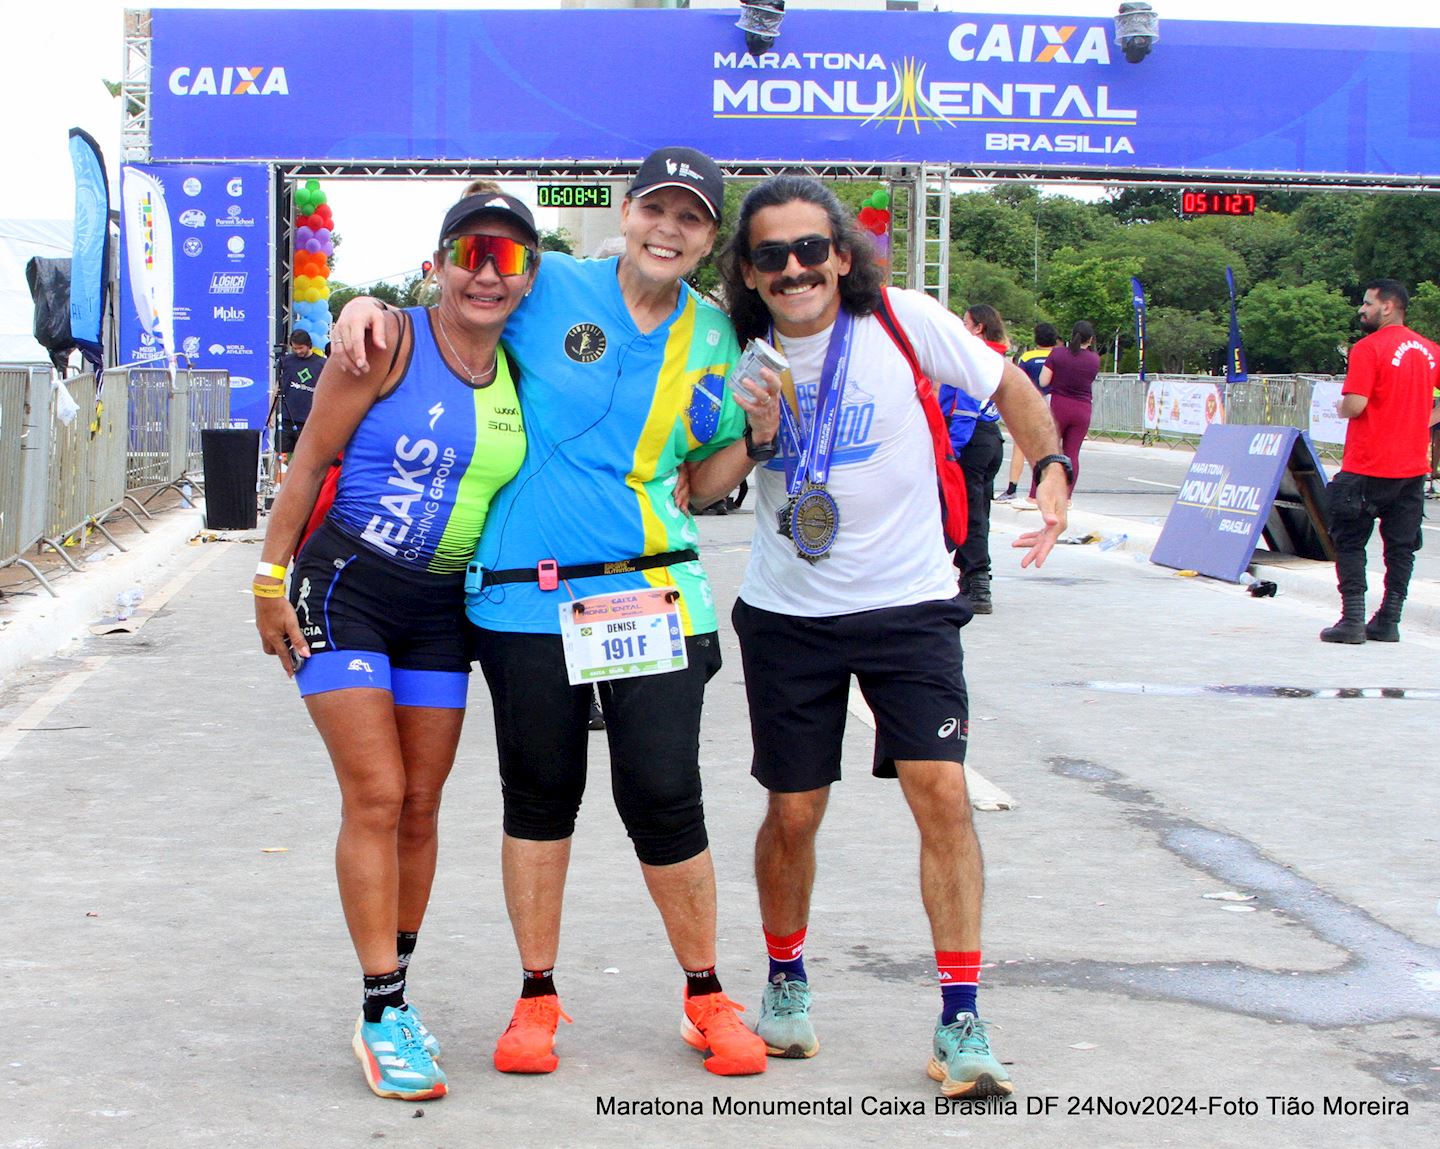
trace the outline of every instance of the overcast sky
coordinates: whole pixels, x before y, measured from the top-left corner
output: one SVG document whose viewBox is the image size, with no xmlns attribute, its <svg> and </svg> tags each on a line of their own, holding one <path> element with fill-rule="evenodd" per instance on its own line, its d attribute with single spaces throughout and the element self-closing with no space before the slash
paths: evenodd
<svg viewBox="0 0 1440 1149">
<path fill-rule="evenodd" d="M 112 176 L 112 199 L 118 195 L 119 101 L 109 96 L 100 79 L 120 80 L 122 69 L 122 13 L 125 8 L 385 8 L 400 9 L 556 7 L 555 0 L 508 0 L 502 3 L 391 0 L 388 4 L 359 0 L 193 0 L 187 3 L 144 3 L 139 0 L 8 0 L 5 6 L 6 30 L 0 41 L 0 105 L 5 111 L 6 180 L 0 181 L 0 218 L 70 218 L 74 190 L 67 148 L 67 129 L 80 126 L 99 140 Z M 345 245 L 336 278 L 355 284 L 402 273 L 415 266 L 433 240 L 430 224 L 455 197 L 455 185 L 401 185 L 332 180 L 325 183 Z M 1434 0 L 1391 0 L 1380 11 L 1342 0 L 1152 0 L 1163 18 L 1431 27 L 1440 24 L 1440 5 Z M 958 11 L 1093 16 L 1111 16 L 1118 4 L 1091 0 L 962 0 L 942 6 Z M 406 195 L 409 209 L 401 216 L 415 221 L 413 234 L 396 231 L 395 196 Z"/>
</svg>

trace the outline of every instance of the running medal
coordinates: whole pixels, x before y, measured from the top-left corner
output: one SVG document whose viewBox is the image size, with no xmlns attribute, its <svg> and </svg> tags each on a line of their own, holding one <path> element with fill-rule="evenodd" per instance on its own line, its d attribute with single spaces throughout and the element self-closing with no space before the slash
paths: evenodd
<svg viewBox="0 0 1440 1149">
<path fill-rule="evenodd" d="M 828 555 L 838 533 L 840 515 L 837 503 L 823 486 L 806 485 L 800 494 L 787 500 L 779 512 L 779 533 L 793 541 L 800 558 L 812 563 Z"/>
<path fill-rule="evenodd" d="M 800 558 L 812 564 L 829 555 L 838 534 L 841 516 L 835 498 L 825 489 L 837 435 L 851 336 L 851 316 L 842 306 L 831 333 L 817 397 L 815 416 L 807 441 L 802 442 L 798 414 L 783 397 L 781 403 L 781 439 L 786 441 L 787 500 L 778 511 L 777 532 L 792 541 Z"/>
</svg>

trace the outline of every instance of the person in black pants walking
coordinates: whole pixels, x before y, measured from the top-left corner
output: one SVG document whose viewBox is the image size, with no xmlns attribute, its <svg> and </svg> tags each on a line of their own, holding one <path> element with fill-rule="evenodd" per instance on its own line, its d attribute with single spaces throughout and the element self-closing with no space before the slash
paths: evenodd
<svg viewBox="0 0 1440 1149">
<path fill-rule="evenodd" d="M 965 542 L 956 550 L 953 561 L 961 573 L 961 589 L 976 614 L 992 614 L 991 567 L 988 539 L 994 484 L 1003 461 L 1004 441 L 1000 430 L 999 413 L 992 401 L 981 407 L 958 389 L 951 397 L 941 392 L 942 409 L 950 415 L 951 439 L 966 481 L 968 509 L 968 528 Z M 1003 356 L 1008 353 L 1009 345 L 1002 318 L 993 306 L 981 304 L 968 308 L 961 319 L 967 329 Z"/>
</svg>

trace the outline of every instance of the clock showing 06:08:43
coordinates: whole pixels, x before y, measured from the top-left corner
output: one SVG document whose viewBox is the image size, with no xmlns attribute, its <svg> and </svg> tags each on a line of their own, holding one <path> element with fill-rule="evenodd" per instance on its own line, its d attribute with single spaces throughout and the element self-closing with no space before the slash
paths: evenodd
<svg viewBox="0 0 1440 1149">
<path fill-rule="evenodd" d="M 1255 193 L 1183 191 L 1181 202 L 1182 215 L 1207 215 L 1250 216 L 1255 214 L 1256 206 Z"/>
</svg>

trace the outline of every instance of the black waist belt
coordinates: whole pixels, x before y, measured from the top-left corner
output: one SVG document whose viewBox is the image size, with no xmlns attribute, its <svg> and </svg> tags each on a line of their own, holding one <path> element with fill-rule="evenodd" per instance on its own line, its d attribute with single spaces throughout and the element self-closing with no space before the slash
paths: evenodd
<svg viewBox="0 0 1440 1149">
<path fill-rule="evenodd" d="M 555 575 L 558 580 L 577 579 L 630 573 L 698 560 L 698 552 L 693 549 L 679 550 L 617 561 L 561 566 L 556 569 Z M 541 581 L 538 566 L 503 570 L 484 570 L 482 587 L 504 584 Z"/>
</svg>

